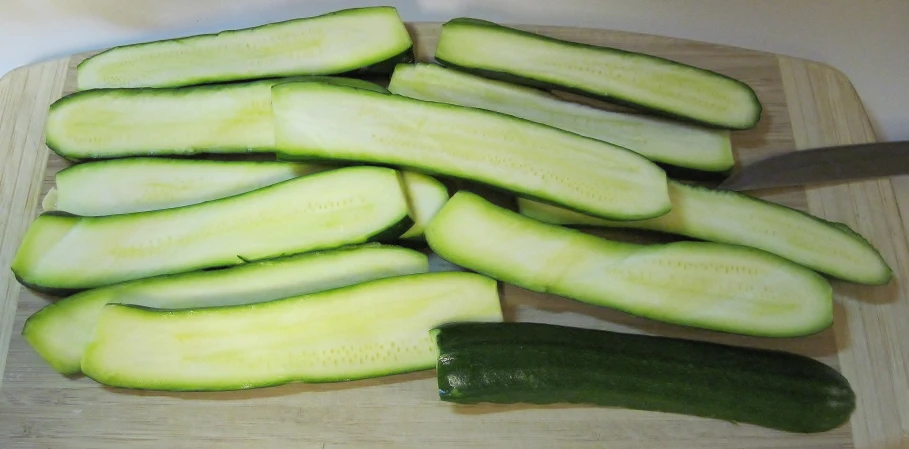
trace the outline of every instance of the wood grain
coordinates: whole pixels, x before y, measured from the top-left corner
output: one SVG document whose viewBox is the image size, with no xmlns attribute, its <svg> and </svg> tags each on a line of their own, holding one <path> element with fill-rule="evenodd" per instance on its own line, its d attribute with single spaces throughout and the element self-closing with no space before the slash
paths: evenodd
<svg viewBox="0 0 909 449">
<path fill-rule="evenodd" d="M 3 157 L 0 200 L 4 213 L 0 218 L 1 291 L 6 292 L 0 309 L 0 358 L 6 362 L 0 393 L 0 448 L 48 447 L 95 448 L 169 448 L 297 447 L 301 448 L 520 447 L 699 448 L 909 448 L 909 365 L 909 301 L 907 297 L 909 254 L 900 205 L 909 212 L 909 185 L 886 180 L 807 189 L 784 189 L 760 193 L 765 198 L 849 224 L 879 247 L 896 272 L 894 282 L 878 289 L 836 283 L 836 326 L 818 334 L 800 339 L 764 339 L 729 335 L 663 324 L 506 285 L 502 301 L 508 318 L 723 342 L 738 345 L 777 348 L 811 356 L 842 370 L 858 392 L 860 406 L 849 425 L 818 435 L 788 434 L 752 426 L 675 415 L 605 408 L 501 406 L 452 406 L 438 401 L 432 371 L 344 384 L 292 385 L 252 391 L 221 393 L 168 393 L 136 392 L 104 388 L 85 378 L 68 379 L 51 370 L 19 335 L 26 318 L 51 300 L 19 287 L 6 268 L 29 221 L 35 216 L 38 200 L 53 184 L 53 174 L 68 164 L 43 146 L 43 124 L 48 103 L 75 88 L 75 66 L 85 55 L 22 69 L 0 80 L 0 151 Z M 667 38 L 599 30 L 549 27 L 522 27 L 556 37 L 650 53 L 708 68 L 743 80 L 755 89 L 766 111 L 756 129 L 733 133 L 733 142 L 739 162 L 799 148 L 874 140 L 866 115 L 848 80 L 828 67 L 796 59 L 726 47 Z M 436 43 L 438 24 L 410 24 L 421 60 L 429 58 Z"/>
</svg>

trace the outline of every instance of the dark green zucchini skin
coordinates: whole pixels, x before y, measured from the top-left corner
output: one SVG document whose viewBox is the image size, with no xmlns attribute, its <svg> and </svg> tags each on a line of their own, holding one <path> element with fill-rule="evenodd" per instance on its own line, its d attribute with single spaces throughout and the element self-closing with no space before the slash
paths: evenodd
<svg viewBox="0 0 909 449">
<path fill-rule="evenodd" d="M 587 90 L 566 85 L 559 85 L 517 75 L 510 73 L 462 65 L 434 56 L 435 61 L 444 66 L 454 69 L 484 77 L 545 90 L 558 90 L 584 96 L 635 109 L 648 112 L 654 115 L 696 124 L 711 128 L 744 130 L 754 128 L 762 115 L 762 106 L 755 93 L 754 103 L 758 110 L 752 123 L 739 126 L 731 126 L 696 120 L 660 109 L 655 108 L 611 96 L 603 96 Z M 678 65 L 688 65 L 672 60 L 652 55 L 632 52 L 612 47 L 598 46 L 562 40 L 505 26 L 489 21 L 471 18 L 457 18 L 446 22 L 451 24 L 463 23 L 494 28 L 504 28 L 514 33 L 533 37 L 537 39 L 582 47 L 601 49 L 632 55 L 636 57 L 664 61 Z M 696 69 L 731 80 L 753 91 L 746 83 L 714 71 L 701 68 Z"/>
<path fill-rule="evenodd" d="M 855 396 L 847 380 L 834 369 L 811 358 L 785 352 L 737 347 L 689 340 L 628 334 L 534 323 L 460 323 L 443 326 L 433 331 L 440 351 L 437 368 L 439 392 L 441 400 L 463 404 L 486 403 L 529 403 L 533 404 L 576 403 L 675 413 L 747 423 L 790 432 L 809 433 L 827 431 L 846 423 L 855 407 Z"/>
</svg>

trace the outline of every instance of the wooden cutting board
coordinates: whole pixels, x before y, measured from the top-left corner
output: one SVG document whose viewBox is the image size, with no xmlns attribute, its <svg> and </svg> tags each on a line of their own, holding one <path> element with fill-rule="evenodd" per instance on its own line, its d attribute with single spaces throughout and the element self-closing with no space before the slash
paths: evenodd
<svg viewBox="0 0 909 449">
<path fill-rule="evenodd" d="M 54 174 L 67 164 L 44 145 L 43 130 L 48 104 L 75 89 L 75 65 L 89 55 L 79 55 L 19 69 L 0 80 L 0 267 L 0 371 L 0 448 L 304 448 L 517 447 L 700 448 L 909 448 L 909 258 L 904 217 L 909 211 L 909 180 L 894 179 L 775 191 L 761 196 L 846 224 L 870 239 L 893 268 L 896 276 L 888 286 L 868 287 L 836 282 L 835 326 L 814 336 L 796 339 L 765 339 L 734 336 L 662 324 L 506 285 L 503 300 L 507 318 L 683 337 L 787 350 L 807 355 L 839 368 L 857 391 L 858 407 L 850 423 L 832 431 L 813 435 L 789 434 L 747 425 L 661 413 L 575 406 L 455 406 L 439 401 L 433 371 L 342 384 L 292 385 L 250 391 L 217 393 L 157 393 L 104 388 L 85 378 L 66 378 L 51 370 L 19 336 L 25 319 L 53 299 L 20 287 L 7 268 L 27 226 L 40 210 L 40 200 L 53 183 Z M 745 162 L 774 153 L 821 146 L 874 141 L 874 135 L 857 94 L 842 73 L 821 64 L 777 55 L 661 37 L 591 29 L 544 27 L 523 27 L 555 37 L 655 54 L 717 71 L 745 81 L 755 89 L 764 107 L 764 116 L 755 129 L 732 134 L 738 159 Z M 431 56 L 439 29 L 437 24 L 411 24 L 421 59 Z"/>
</svg>

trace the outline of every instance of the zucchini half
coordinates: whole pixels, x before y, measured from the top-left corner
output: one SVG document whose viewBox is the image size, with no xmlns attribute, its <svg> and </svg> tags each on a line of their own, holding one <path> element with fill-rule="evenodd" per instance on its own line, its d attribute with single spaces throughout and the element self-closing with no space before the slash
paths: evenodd
<svg viewBox="0 0 909 449">
<path fill-rule="evenodd" d="M 503 113 L 568 131 L 630 149 L 656 162 L 698 171 L 724 173 L 733 168 L 734 160 L 728 131 L 708 128 L 640 114 L 617 113 L 559 99 L 545 91 L 482 77 L 432 64 L 400 64 L 395 69 L 388 88 L 393 93 L 417 99 L 478 108 Z"/>
<path fill-rule="evenodd" d="M 26 320 L 22 334 L 36 352 L 56 370 L 64 374 L 79 373 L 82 356 L 104 306 L 110 303 L 129 304 L 155 308 L 172 309 L 194 308 L 251 304 L 348 286 L 372 280 L 403 275 L 428 272 L 429 268 L 427 256 L 417 251 L 399 247 L 375 244 L 367 244 L 354 247 L 309 253 L 245 264 L 219 270 L 206 270 L 140 279 L 81 292 L 46 306 Z"/>
<path fill-rule="evenodd" d="M 318 81 L 387 93 L 384 88 L 363 80 L 332 77 L 303 77 L 265 80 L 233 84 L 198 86 L 169 89 L 99 89 L 83 91 L 64 97 L 50 105 L 46 126 L 46 142 L 48 147 L 64 158 L 76 160 L 155 155 L 189 155 L 201 153 L 269 153 L 274 151 L 274 135 L 271 100 L 271 86 L 290 81 Z"/>
<path fill-rule="evenodd" d="M 104 88 L 169 87 L 296 75 L 325 75 L 355 72 L 390 72 L 395 63 L 413 61 L 412 42 L 404 24 L 393 7 L 368 7 L 342 10 L 324 15 L 269 24 L 251 28 L 116 47 L 89 58 L 78 65 L 78 90 Z"/>
<path fill-rule="evenodd" d="M 292 382 L 336 382 L 428 369 L 436 365 L 437 349 L 429 330 L 446 323 L 502 321 L 496 281 L 473 273 L 446 272 L 399 276 L 302 296 L 249 305 L 172 311 L 115 304 L 104 306 L 82 361 L 82 371 L 92 379 L 110 386 L 160 390 L 229 390 L 262 387 Z"/>
<path fill-rule="evenodd" d="M 381 94 L 342 86 L 311 82 L 279 84 L 272 88 L 277 152 L 281 159 L 354 161 L 404 167 L 418 171 L 472 180 L 595 215 L 616 219 L 648 218 L 666 213 L 670 209 L 665 172 L 652 162 L 629 150 L 543 125 L 506 115 L 478 109 L 416 100 L 396 95 Z"/>
<path fill-rule="evenodd" d="M 821 432 L 833 429 L 847 422 L 856 406 L 855 394 L 848 381 L 836 370 L 814 359 L 790 353 L 671 338 L 628 334 L 534 323 L 461 323 L 443 326 L 433 331 L 439 350 L 437 372 L 440 399 L 463 404 L 483 403 L 530 403 L 534 404 L 577 403 L 684 414 L 751 424 L 792 432 Z"/>
<path fill-rule="evenodd" d="M 408 206 L 395 170 L 381 167 L 349 167 L 297 178 L 247 193 L 204 203 L 165 210 L 98 217 L 84 217 L 47 213 L 40 216 L 31 224 L 13 261 L 12 268 L 20 282 L 38 289 L 56 291 L 87 289 L 145 277 L 234 265 L 245 262 L 353 244 L 397 238 L 411 226 Z"/>
<path fill-rule="evenodd" d="M 655 56 L 560 40 L 503 26 L 483 20 L 460 18 L 444 23 L 434 57 L 442 64 L 488 77 L 538 87 L 558 89 L 655 112 L 659 114 L 729 129 L 746 129 L 754 127 L 761 115 L 762 107 L 754 91 L 744 83 L 717 73 Z"/>
<path fill-rule="evenodd" d="M 706 242 L 679 242 L 655 245 L 639 245 L 606 240 L 575 230 L 543 223 L 497 206 L 472 193 L 461 191 L 454 195 L 426 229 L 426 239 L 433 251 L 450 262 L 506 282 L 538 292 L 546 292 L 664 322 L 748 335 L 774 337 L 790 337 L 808 335 L 829 327 L 833 318 L 832 288 L 825 278 L 810 270 L 773 254 L 743 246 Z"/>
<path fill-rule="evenodd" d="M 551 224 L 602 227 L 635 228 L 683 235 L 703 240 L 748 246 L 776 254 L 819 272 L 847 281 L 864 284 L 886 284 L 891 279 L 892 271 L 881 255 L 868 241 L 845 225 L 826 221 L 803 212 L 736 192 L 716 190 L 670 181 L 669 190 L 673 208 L 670 213 L 657 218 L 639 221 L 612 221 L 596 218 L 561 208 L 525 199 L 518 199 L 518 210 L 524 215 Z"/>
<path fill-rule="evenodd" d="M 43 200 L 44 211 L 56 210 L 82 216 L 96 216 L 120 214 L 166 209 L 195 204 L 240 194 L 302 176 L 338 168 L 337 166 L 275 161 L 227 161 L 159 158 L 124 158 L 83 163 L 64 169 L 56 174 L 56 185 Z M 422 239 L 422 230 L 449 197 L 447 189 L 441 182 L 429 176 L 410 172 L 402 172 L 401 176 L 414 224 L 401 238 L 411 240 Z"/>
</svg>

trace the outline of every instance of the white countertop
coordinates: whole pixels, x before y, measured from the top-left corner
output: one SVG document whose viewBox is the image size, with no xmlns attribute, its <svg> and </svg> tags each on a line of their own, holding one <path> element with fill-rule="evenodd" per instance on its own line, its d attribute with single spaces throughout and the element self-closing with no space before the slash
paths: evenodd
<svg viewBox="0 0 909 449">
<path fill-rule="evenodd" d="M 826 63 L 844 72 L 853 82 L 866 107 L 881 140 L 909 140 L 909 1 L 905 0 L 581 0 L 408 0 L 402 1 L 292 0 L 0 0 L 0 74 L 22 65 L 79 52 L 116 45 L 245 27 L 291 18 L 308 16 L 350 7 L 386 4 L 396 6 L 405 21 L 443 21 L 460 16 L 471 16 L 500 22 L 593 27 L 671 36 L 785 54 Z"/>
</svg>

